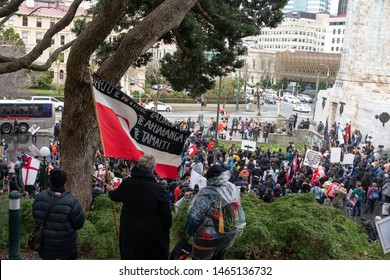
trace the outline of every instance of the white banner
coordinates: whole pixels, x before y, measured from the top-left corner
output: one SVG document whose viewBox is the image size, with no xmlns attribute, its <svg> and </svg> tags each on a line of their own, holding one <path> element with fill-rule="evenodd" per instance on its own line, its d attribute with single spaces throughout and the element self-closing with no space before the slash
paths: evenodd
<svg viewBox="0 0 390 280">
<path fill-rule="evenodd" d="M 199 187 L 199 189 L 200 189 L 207 186 L 207 179 L 200 174 L 195 171 L 191 171 L 190 183 L 190 187 L 192 190 L 197 183 Z"/>
<path fill-rule="evenodd" d="M 307 150 L 306 153 L 303 164 L 307 166 L 309 166 L 313 168 L 317 168 L 321 160 L 321 153 L 313 150 Z"/>
<path fill-rule="evenodd" d="M 387 217 L 377 222 L 375 222 L 378 233 L 379 238 L 381 243 L 384 254 L 386 254 L 390 252 L 390 217 Z"/>
<path fill-rule="evenodd" d="M 255 141 L 243 140 L 242 139 L 241 148 L 242 150 L 255 151 L 256 149 L 256 143 Z"/>
<path fill-rule="evenodd" d="M 337 147 L 333 147 L 335 148 L 331 148 L 331 153 L 330 162 L 333 163 L 338 163 L 340 162 L 341 152 L 341 148 Z"/>
<path fill-rule="evenodd" d="M 355 158 L 355 154 L 345 154 L 343 160 L 342 164 L 353 164 L 354 158 Z"/>
</svg>

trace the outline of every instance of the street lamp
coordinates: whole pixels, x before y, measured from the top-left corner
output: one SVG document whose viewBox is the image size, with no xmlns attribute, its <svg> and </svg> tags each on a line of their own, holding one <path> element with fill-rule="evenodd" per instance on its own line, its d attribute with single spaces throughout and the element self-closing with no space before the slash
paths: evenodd
<svg viewBox="0 0 390 280">
<path fill-rule="evenodd" d="M 218 131 L 219 119 L 220 103 L 220 99 L 222 83 L 222 76 L 219 76 L 219 82 L 218 97 L 217 114 L 216 124 L 215 141 L 213 161 L 213 164 L 217 163 L 216 162 L 217 151 L 218 143 Z"/>
<path fill-rule="evenodd" d="M 239 68 L 238 77 L 238 87 L 236 97 L 236 111 L 238 111 L 239 102 L 240 88 L 241 71 L 241 68 Z"/>
<path fill-rule="evenodd" d="M 47 177 L 47 165 L 46 158 L 50 156 L 50 149 L 47 147 L 42 147 L 39 152 L 41 153 L 39 154 L 43 157 L 43 161 L 41 166 L 40 175 L 40 191 L 42 191 L 46 189 Z"/>
<path fill-rule="evenodd" d="M 326 81 L 326 90 L 328 87 L 328 83 L 330 72 L 330 70 L 328 66 L 324 64 L 320 64 L 319 66 L 323 66 L 327 68 Z"/>
</svg>

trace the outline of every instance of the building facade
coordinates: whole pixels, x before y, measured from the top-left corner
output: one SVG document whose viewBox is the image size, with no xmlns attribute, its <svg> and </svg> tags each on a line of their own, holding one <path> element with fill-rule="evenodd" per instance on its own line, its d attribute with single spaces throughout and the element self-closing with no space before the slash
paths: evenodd
<svg viewBox="0 0 390 280">
<path fill-rule="evenodd" d="M 344 39 L 345 29 L 345 16 L 340 16 L 332 17 L 328 14 L 324 13 L 318 13 L 318 14 L 294 11 L 285 14 L 285 18 L 279 26 L 275 28 L 262 28 L 259 36 L 246 37 L 243 41 L 254 47 L 267 50 L 280 51 L 291 50 L 315 52 L 341 53 Z"/>
<path fill-rule="evenodd" d="M 29 0 L 22 3 L 17 13 L 11 16 L 4 25 L 4 28 L 13 28 L 21 37 L 26 47 L 26 53 L 29 53 L 43 38 L 47 30 L 60 20 L 67 12 L 72 1 L 59 1 L 41 0 L 37 1 Z M 70 25 L 52 37 L 51 47 L 45 50 L 43 53 L 34 63 L 39 64 L 44 64 L 55 50 L 77 38 L 71 31 L 72 25 Z M 65 49 L 58 57 L 49 70 L 53 79 L 53 83 L 59 85 L 65 83 L 66 75 L 66 64 L 70 49 Z M 82 18 L 85 12 L 83 8 L 79 8 L 74 19 Z"/>
<path fill-rule="evenodd" d="M 286 13 L 289 12 L 293 11 L 297 11 L 313 13 L 320 13 L 329 12 L 330 8 L 330 0 L 289 0 L 288 2 L 282 11 Z"/>
<path fill-rule="evenodd" d="M 328 120 L 330 124 L 337 122 L 343 124 L 351 122 L 352 130 L 359 129 L 363 135 L 371 135 L 375 146 L 381 146 L 390 151 L 390 122 L 390 50 L 389 46 L 390 42 L 390 17 L 390 1 L 376 0 L 369 1 L 361 0 L 355 0 L 348 3 L 346 26 L 346 32 L 343 50 L 340 63 L 340 67 L 334 87 L 325 91 L 319 91 L 315 117 L 316 122 Z"/>
<path fill-rule="evenodd" d="M 338 11 L 339 16 L 341 14 L 345 14 L 347 13 L 348 1 L 349 0 L 339 0 Z"/>
</svg>

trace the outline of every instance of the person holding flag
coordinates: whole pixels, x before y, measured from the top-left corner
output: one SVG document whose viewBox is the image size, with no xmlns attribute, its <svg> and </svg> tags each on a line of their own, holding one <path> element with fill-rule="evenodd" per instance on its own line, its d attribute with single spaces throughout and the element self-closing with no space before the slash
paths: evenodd
<svg viewBox="0 0 390 280">
<path fill-rule="evenodd" d="M 133 170 L 130 177 L 125 178 L 119 186 L 115 189 L 111 185 L 107 185 L 106 189 L 111 200 L 123 203 L 120 219 L 119 241 L 121 260 L 167 260 L 169 256 L 169 235 L 172 222 L 171 207 L 167 200 L 165 189 L 158 184 L 153 173 L 156 164 L 154 156 L 146 153 L 138 162 L 137 166 Z"/>
</svg>

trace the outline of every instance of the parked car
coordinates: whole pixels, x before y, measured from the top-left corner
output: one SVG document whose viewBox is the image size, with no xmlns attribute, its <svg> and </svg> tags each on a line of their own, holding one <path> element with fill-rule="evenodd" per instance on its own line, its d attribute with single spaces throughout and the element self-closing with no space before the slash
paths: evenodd
<svg viewBox="0 0 390 280">
<path fill-rule="evenodd" d="M 246 102 L 249 103 L 253 103 L 257 104 L 257 97 L 252 95 L 248 95 L 250 94 L 246 95 Z M 264 105 L 264 98 L 260 97 L 260 105 Z"/>
<path fill-rule="evenodd" d="M 290 103 L 296 104 L 300 104 L 301 102 L 297 97 L 290 95 L 292 96 L 288 95 L 287 96 L 283 96 L 282 100 L 287 102 Z"/>
<path fill-rule="evenodd" d="M 152 85 L 152 89 L 154 90 L 158 90 L 170 92 L 172 91 L 172 88 L 169 86 L 161 84 L 156 85 L 158 84 L 154 85 Z"/>
<path fill-rule="evenodd" d="M 293 105 L 292 110 L 294 111 L 303 112 L 310 113 L 311 111 L 311 109 L 309 105 L 305 104 L 295 104 L 297 105 Z"/>
<path fill-rule="evenodd" d="M 272 96 L 266 96 L 265 99 L 265 103 L 272 104 L 276 104 L 276 98 Z"/>
<path fill-rule="evenodd" d="M 171 106 L 159 101 L 157 103 L 157 110 L 160 111 L 164 111 L 168 112 L 172 111 L 172 107 Z M 143 106 L 147 109 L 154 111 L 155 106 L 154 102 L 150 102 Z"/>
<path fill-rule="evenodd" d="M 304 94 L 299 94 L 301 95 L 298 95 L 299 100 L 304 103 L 313 103 L 313 99 L 309 96 Z"/>
<path fill-rule="evenodd" d="M 47 96 L 32 96 L 31 99 L 33 101 L 45 101 L 52 102 L 54 105 L 55 110 L 62 111 L 64 107 L 64 102 L 60 101 L 57 99 L 53 97 Z"/>
</svg>

